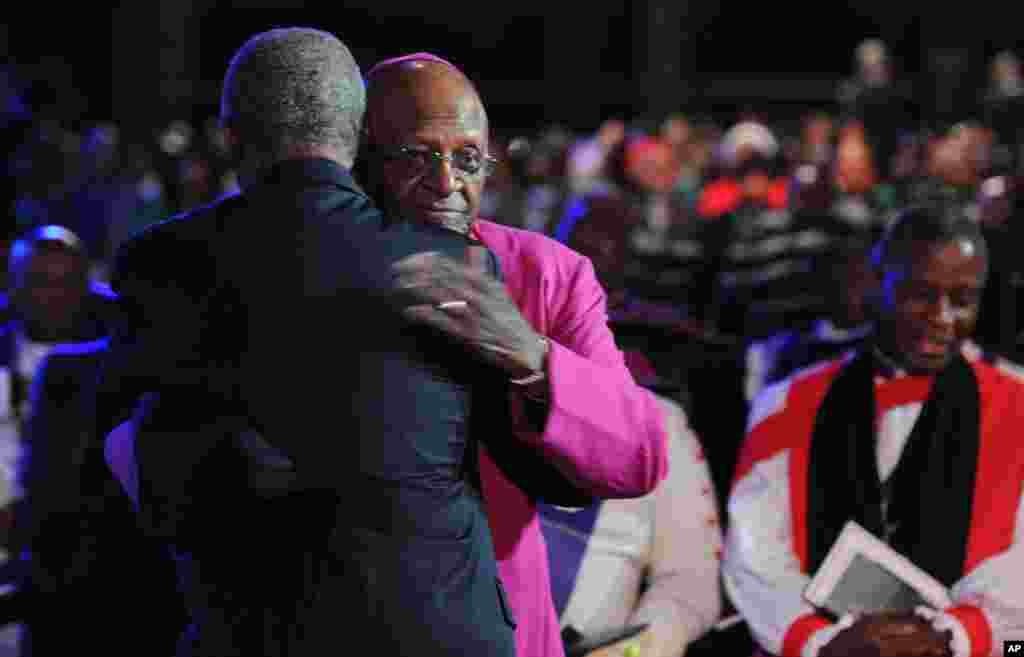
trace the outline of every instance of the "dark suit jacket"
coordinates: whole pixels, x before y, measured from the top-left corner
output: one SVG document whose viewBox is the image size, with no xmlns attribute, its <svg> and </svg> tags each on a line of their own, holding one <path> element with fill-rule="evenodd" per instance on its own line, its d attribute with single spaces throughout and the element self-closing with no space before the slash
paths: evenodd
<svg viewBox="0 0 1024 657">
<path fill-rule="evenodd" d="M 195 622 L 179 648 L 180 655 L 321 655 L 344 643 L 372 641 L 377 653 L 390 655 L 510 655 L 514 653 L 511 615 L 504 603 L 488 528 L 477 493 L 465 473 L 473 445 L 466 439 L 473 382 L 492 376 L 440 337 L 404 324 L 397 313 L 402 303 L 392 295 L 391 263 L 408 254 L 433 250 L 461 259 L 467 240 L 448 231 L 386 223 L 343 169 L 326 160 L 284 161 L 244 194 L 151 228 L 126 244 L 118 255 L 113 285 L 120 298 L 122 315 L 104 375 L 101 423 L 105 432 L 126 417 L 142 394 L 136 441 L 141 518 L 146 529 L 174 544 Z"/>
<path fill-rule="evenodd" d="M 25 457 L 20 478 L 26 496 L 16 506 L 13 549 L 24 556 L 15 563 L 20 605 L 17 615 L 25 621 L 26 633 L 22 639 L 22 656 L 60 653 L 71 636 L 80 650 L 111 655 L 170 654 L 187 618 L 176 590 L 173 565 L 165 549 L 138 529 L 131 504 L 103 462 L 103 438 L 94 432 L 95 387 L 105 340 L 57 348 L 46 360 L 33 385 L 33 401 L 24 436 Z"/>
</svg>

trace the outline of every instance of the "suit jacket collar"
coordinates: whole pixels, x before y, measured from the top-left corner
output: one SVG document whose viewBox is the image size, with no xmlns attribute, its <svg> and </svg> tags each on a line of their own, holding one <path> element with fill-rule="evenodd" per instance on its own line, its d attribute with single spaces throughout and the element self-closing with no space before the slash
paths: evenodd
<svg viewBox="0 0 1024 657">
<path fill-rule="evenodd" d="M 266 170 L 265 175 L 261 177 L 254 187 L 266 184 L 278 184 L 302 186 L 311 186 L 334 185 L 365 197 L 366 193 L 353 178 L 350 171 L 333 160 L 321 158 L 298 158 L 279 161 Z"/>
</svg>

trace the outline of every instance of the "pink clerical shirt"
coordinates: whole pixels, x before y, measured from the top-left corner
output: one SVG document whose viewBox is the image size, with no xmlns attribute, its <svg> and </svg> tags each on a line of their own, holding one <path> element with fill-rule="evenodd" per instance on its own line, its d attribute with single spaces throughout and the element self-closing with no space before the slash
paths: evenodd
<svg viewBox="0 0 1024 657">
<path fill-rule="evenodd" d="M 515 427 L 515 436 L 528 447 L 539 449 L 571 481 L 594 496 L 606 498 L 638 497 L 652 491 L 667 473 L 667 447 L 661 410 L 654 396 L 635 384 L 607 325 L 606 299 L 589 260 L 547 236 L 480 220 L 475 227 L 478 237 L 498 256 L 508 293 L 533 328 L 551 341 L 547 367 L 550 396 L 549 412 L 543 432 L 538 434 L 524 423 Z M 535 501 L 510 482 L 483 451 L 481 455 L 482 484 L 502 579 L 517 619 L 516 638 L 519 657 L 562 657 L 564 653 L 558 621 L 552 601 L 546 548 L 539 524 Z"/>
</svg>

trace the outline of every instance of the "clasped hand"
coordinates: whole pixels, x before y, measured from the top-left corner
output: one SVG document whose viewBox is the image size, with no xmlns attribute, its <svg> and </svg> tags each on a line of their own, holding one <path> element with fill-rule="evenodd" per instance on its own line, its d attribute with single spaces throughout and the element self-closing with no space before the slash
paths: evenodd
<svg viewBox="0 0 1024 657">
<path fill-rule="evenodd" d="M 502 284 L 486 272 L 486 250 L 470 248 L 467 253 L 467 263 L 461 263 L 437 253 L 421 253 L 406 257 L 394 265 L 396 289 L 399 293 L 412 296 L 414 303 L 403 310 L 406 318 L 413 322 L 429 326 L 466 345 L 470 352 L 503 370 L 511 377 L 523 376 L 542 368 L 544 355 L 539 336 L 522 316 Z M 452 301 L 465 304 L 449 304 L 443 308 L 438 305 Z"/>
</svg>

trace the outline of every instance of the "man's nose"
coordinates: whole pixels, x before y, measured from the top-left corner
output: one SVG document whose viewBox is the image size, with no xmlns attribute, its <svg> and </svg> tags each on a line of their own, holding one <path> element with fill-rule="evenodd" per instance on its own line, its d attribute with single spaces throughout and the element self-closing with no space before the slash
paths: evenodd
<svg viewBox="0 0 1024 657">
<path fill-rule="evenodd" d="M 457 175 L 450 158 L 437 158 L 431 162 L 425 175 L 425 179 L 429 187 L 433 189 L 443 196 L 448 196 L 454 193 L 459 189 L 461 182 Z"/>
<path fill-rule="evenodd" d="M 940 295 L 936 303 L 932 304 L 931 312 L 930 313 L 932 321 L 943 326 L 951 326 L 955 323 L 956 315 L 954 307 L 947 295 Z"/>
</svg>

